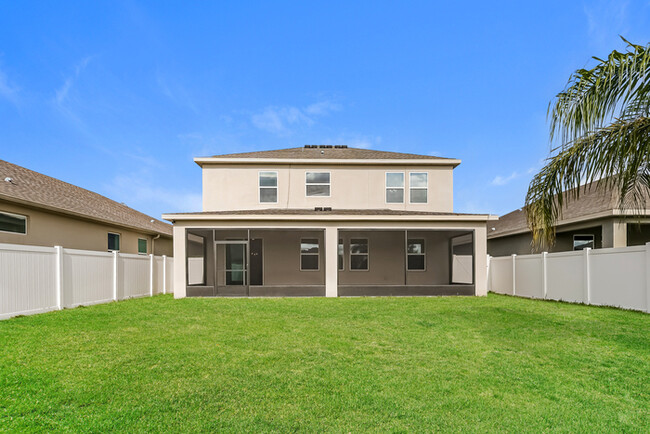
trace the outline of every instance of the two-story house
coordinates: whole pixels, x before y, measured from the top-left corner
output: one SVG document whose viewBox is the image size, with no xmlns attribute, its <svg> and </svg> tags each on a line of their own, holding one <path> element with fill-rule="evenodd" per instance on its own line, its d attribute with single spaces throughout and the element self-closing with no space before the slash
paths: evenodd
<svg viewBox="0 0 650 434">
<path fill-rule="evenodd" d="M 197 296 L 333 296 L 388 295 L 486 295 L 486 223 L 495 216 L 453 213 L 453 169 L 460 164 L 459 160 L 421 155 L 348 148 L 344 146 L 308 146 L 300 148 L 233 154 L 194 159 L 203 172 L 203 211 L 163 215 L 174 224 L 174 297 Z"/>
</svg>

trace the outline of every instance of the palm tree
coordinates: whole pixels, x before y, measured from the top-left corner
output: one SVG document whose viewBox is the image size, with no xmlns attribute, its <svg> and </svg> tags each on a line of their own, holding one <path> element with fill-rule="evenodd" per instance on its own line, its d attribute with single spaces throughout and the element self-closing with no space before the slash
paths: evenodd
<svg viewBox="0 0 650 434">
<path fill-rule="evenodd" d="M 622 38 L 627 45 L 625 52 L 614 51 L 605 59 L 593 58 L 599 62 L 593 69 L 580 69 L 573 74 L 564 90 L 549 104 L 550 134 L 551 142 L 559 138 L 561 145 L 552 150 L 546 164 L 530 183 L 526 198 L 526 211 L 528 224 L 533 234 L 533 243 L 537 248 L 553 245 L 555 237 L 555 224 L 561 216 L 562 208 L 568 200 L 577 199 L 582 191 L 595 185 L 618 194 L 620 208 L 643 210 L 650 186 L 650 44 L 646 46 L 635 45 Z"/>
</svg>

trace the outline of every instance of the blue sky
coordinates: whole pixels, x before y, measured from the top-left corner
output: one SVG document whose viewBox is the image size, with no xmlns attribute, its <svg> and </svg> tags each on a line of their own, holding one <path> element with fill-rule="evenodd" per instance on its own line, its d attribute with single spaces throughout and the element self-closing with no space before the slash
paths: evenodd
<svg viewBox="0 0 650 434">
<path fill-rule="evenodd" d="M 546 110 L 550 99 L 561 90 L 574 70 L 591 65 L 590 56 L 606 56 L 612 49 L 624 49 L 619 34 L 641 45 L 650 42 L 650 1 L 567 1 L 528 2 L 192 2 L 81 1 L 77 2 L 0 2 L 0 158 L 87 188 L 157 217 L 164 212 L 200 210 L 201 170 L 191 160 L 197 156 L 318 144 L 332 144 L 460 158 L 464 161 L 455 171 L 455 211 L 503 214 L 521 206 L 530 179 L 549 152 Z"/>
</svg>

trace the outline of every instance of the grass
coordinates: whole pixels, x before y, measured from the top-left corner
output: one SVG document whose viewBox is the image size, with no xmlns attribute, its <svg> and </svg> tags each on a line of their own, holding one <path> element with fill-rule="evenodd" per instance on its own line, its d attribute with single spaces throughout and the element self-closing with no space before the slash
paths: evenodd
<svg viewBox="0 0 650 434">
<path fill-rule="evenodd" d="M 210 299 L 181 299 L 159 296 L 0 321 L 0 431 L 345 431 L 645 431 L 650 424 L 650 314 L 492 295 L 486 298 Z"/>
</svg>

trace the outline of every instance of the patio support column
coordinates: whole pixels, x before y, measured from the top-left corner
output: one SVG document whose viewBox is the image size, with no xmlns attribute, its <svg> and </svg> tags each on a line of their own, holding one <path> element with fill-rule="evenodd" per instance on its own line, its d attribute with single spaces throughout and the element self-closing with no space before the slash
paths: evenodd
<svg viewBox="0 0 650 434">
<path fill-rule="evenodd" d="M 324 240 L 325 248 L 325 289 L 326 297 L 338 297 L 338 228 L 334 226 L 326 226 Z"/>
<path fill-rule="evenodd" d="M 174 298 L 182 298 L 186 297 L 186 229 L 183 227 L 174 225 L 173 230 L 173 250 L 174 254 L 173 269 L 173 288 Z"/>
<path fill-rule="evenodd" d="M 474 273 L 475 295 L 480 296 L 486 296 L 487 294 L 487 244 L 487 236 L 486 225 L 476 227 L 473 238 L 474 246 Z"/>
</svg>

